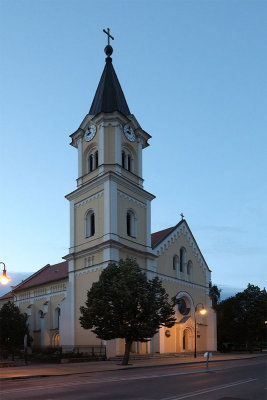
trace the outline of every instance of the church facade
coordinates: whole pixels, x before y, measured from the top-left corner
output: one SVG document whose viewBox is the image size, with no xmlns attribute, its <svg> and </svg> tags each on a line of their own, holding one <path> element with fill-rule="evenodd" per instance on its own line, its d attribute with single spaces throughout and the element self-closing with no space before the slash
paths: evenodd
<svg viewBox="0 0 267 400">
<path fill-rule="evenodd" d="M 82 328 L 79 322 L 80 306 L 85 304 L 87 292 L 110 262 L 117 262 L 122 258 L 131 257 L 136 259 L 140 267 L 146 272 L 148 279 L 158 276 L 170 297 L 176 296 L 180 300 L 176 309 L 176 324 L 171 328 L 162 328 L 147 344 L 135 343 L 131 351 L 139 353 L 164 353 L 193 351 L 196 339 L 198 351 L 216 350 L 216 315 L 211 306 L 209 295 L 209 283 L 211 279 L 211 273 L 187 223 L 184 218 L 174 226 L 155 233 L 151 234 L 151 205 L 154 195 L 146 191 L 143 185 L 142 166 L 143 151 L 149 146 L 150 135 L 144 131 L 135 117 L 130 111 L 112 63 L 112 48 L 108 45 L 105 50 L 107 56 L 104 69 L 90 109 L 79 127 L 71 136 L 71 145 L 77 150 L 78 160 L 78 176 L 76 189 L 66 196 L 70 206 L 70 248 L 62 263 L 46 266 L 14 288 L 11 292 L 1 298 L 0 303 L 12 299 L 28 317 L 32 336 L 36 345 L 61 345 L 68 349 L 91 345 L 106 345 L 108 357 L 124 353 L 124 341 L 120 339 L 104 342 L 99 339 L 91 332 Z M 207 311 L 206 315 L 202 317 L 198 311 L 204 306 Z"/>
</svg>

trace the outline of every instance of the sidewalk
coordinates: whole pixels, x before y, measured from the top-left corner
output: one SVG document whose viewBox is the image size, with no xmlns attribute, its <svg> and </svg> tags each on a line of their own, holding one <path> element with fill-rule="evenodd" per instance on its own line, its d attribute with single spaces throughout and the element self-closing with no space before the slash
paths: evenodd
<svg viewBox="0 0 267 400">
<path fill-rule="evenodd" d="M 196 359 L 192 357 L 175 356 L 167 358 L 161 358 L 138 360 L 130 360 L 130 365 L 124 366 L 115 361 L 103 361 L 65 364 L 43 364 L 2 368 L 0 370 L 0 381 L 14 379 L 24 379 L 37 377 L 58 376 L 78 374 L 98 372 L 111 371 L 127 369 L 151 367 L 155 367 L 175 365 L 201 363 L 205 363 L 206 360 L 201 354 Z M 266 353 L 244 354 L 235 353 L 237 354 L 214 354 L 209 363 L 211 366 L 215 361 L 229 360 L 247 359 L 263 357 L 267 354 Z"/>
</svg>

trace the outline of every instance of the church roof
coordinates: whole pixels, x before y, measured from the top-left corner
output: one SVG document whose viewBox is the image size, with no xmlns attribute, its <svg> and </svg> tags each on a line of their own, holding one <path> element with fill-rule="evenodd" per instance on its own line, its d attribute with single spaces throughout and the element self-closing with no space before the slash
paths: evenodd
<svg viewBox="0 0 267 400">
<path fill-rule="evenodd" d="M 32 275 L 13 288 L 13 292 L 29 289 L 33 287 L 38 286 L 52 282 L 68 278 L 68 261 L 63 262 L 52 265 L 48 264 Z M 0 300 L 9 299 L 7 298 L 12 297 L 12 293 L 10 292 L 0 297 Z"/>
<path fill-rule="evenodd" d="M 174 227 L 170 227 L 170 228 L 165 229 L 151 234 L 151 247 L 153 248 L 167 236 Z"/>
<path fill-rule="evenodd" d="M 114 111 L 118 111 L 127 116 L 131 114 L 129 109 L 123 92 L 118 79 L 112 63 L 112 58 L 108 56 L 106 59 L 106 64 L 96 91 L 89 113 L 91 115 L 95 115 L 101 113 L 101 112 L 110 113 Z"/>
</svg>

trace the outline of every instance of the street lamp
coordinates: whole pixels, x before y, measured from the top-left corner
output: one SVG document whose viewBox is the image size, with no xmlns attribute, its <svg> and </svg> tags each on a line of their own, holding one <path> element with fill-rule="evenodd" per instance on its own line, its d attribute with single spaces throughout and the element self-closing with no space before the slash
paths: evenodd
<svg viewBox="0 0 267 400">
<path fill-rule="evenodd" d="M 202 307 L 199 312 L 200 312 L 201 315 L 205 315 L 207 311 L 204 307 L 202 303 L 198 303 L 195 307 L 194 317 L 195 321 L 195 336 L 194 353 L 194 358 L 198 357 L 197 356 L 196 352 L 197 350 L 197 325 L 196 321 L 197 309 L 198 305 L 201 305 Z"/>
<path fill-rule="evenodd" d="M 1 284 L 5 284 L 4 285 L 8 283 L 10 280 L 9 276 L 8 278 L 6 274 L 5 264 L 2 262 L 0 262 L 0 264 L 3 264 L 4 266 L 3 273 L 1 277 L 0 276 L 0 280 Z"/>
</svg>

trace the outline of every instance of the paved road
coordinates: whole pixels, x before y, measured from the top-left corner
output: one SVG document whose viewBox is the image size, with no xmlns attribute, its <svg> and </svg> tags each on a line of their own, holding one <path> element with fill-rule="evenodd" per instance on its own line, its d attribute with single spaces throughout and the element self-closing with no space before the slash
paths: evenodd
<svg viewBox="0 0 267 400">
<path fill-rule="evenodd" d="M 113 400 L 180 400 L 184 399 L 207 400 L 267 400 L 266 361 L 267 357 L 256 359 L 210 363 L 209 372 L 201 365 L 174 366 L 131 369 L 127 370 L 91 373 L 77 375 L 43 378 L 33 378 L 25 380 L 1 381 L 1 400 L 29 400 L 36 399 L 41 400 L 64 399 L 79 400 L 83 399 L 98 400 L 104 399 Z"/>
</svg>

